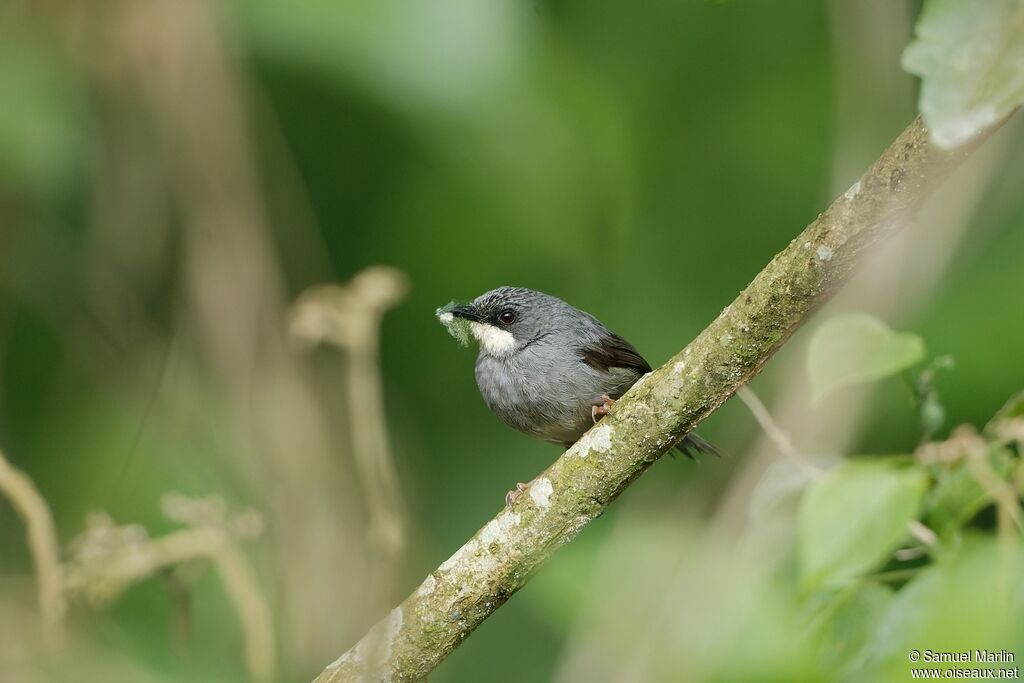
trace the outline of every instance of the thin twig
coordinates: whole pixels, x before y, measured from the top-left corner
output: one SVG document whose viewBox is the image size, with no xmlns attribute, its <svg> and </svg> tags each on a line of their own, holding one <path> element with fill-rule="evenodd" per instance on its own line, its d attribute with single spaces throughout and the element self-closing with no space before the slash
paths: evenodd
<svg viewBox="0 0 1024 683">
<path fill-rule="evenodd" d="M 270 610 L 249 565 L 235 543 L 229 528 L 232 521 L 251 526 L 244 514 L 233 520 L 218 520 L 220 510 L 210 501 L 194 501 L 194 510 L 184 512 L 198 520 L 210 517 L 225 524 L 204 523 L 151 539 L 137 533 L 121 533 L 108 548 L 104 538 L 112 538 L 124 527 L 113 527 L 101 521 L 98 530 L 108 535 L 93 542 L 94 548 L 85 547 L 65 569 L 65 585 L 69 597 L 80 597 L 96 606 L 108 604 L 132 586 L 170 568 L 196 561 L 211 561 L 218 571 L 222 584 L 238 615 L 243 634 L 246 664 L 253 679 L 260 683 L 273 680 L 275 673 L 275 639 Z M 165 506 L 182 518 L 182 506 L 189 504 L 180 496 L 165 496 Z M 87 538 L 82 545 L 90 544 Z"/>
<path fill-rule="evenodd" d="M 917 520 L 910 520 L 907 525 L 909 531 L 912 536 L 926 546 L 931 547 L 935 546 L 938 542 L 938 536 L 933 530 Z"/>
<path fill-rule="evenodd" d="M 248 669 L 253 679 L 259 683 L 263 683 L 273 680 L 275 673 L 275 641 L 270 610 L 260 589 L 259 584 L 248 563 L 237 546 L 229 541 L 222 544 L 212 555 L 226 592 L 239 616 L 244 635 L 245 657 Z"/>
<path fill-rule="evenodd" d="M 58 541 L 50 508 L 29 477 L 12 466 L 0 450 L 0 493 L 7 497 L 26 525 L 28 543 L 35 567 L 39 608 L 45 635 L 51 643 L 58 638 L 66 606 L 62 588 Z"/>
<path fill-rule="evenodd" d="M 745 386 L 739 389 L 737 393 L 740 399 L 747 407 L 766 435 L 783 455 L 798 469 L 810 478 L 818 478 L 821 474 L 821 470 L 810 463 L 797 451 L 788 435 L 777 424 L 766 407 L 753 390 Z"/>
<path fill-rule="evenodd" d="M 968 471 L 996 504 L 999 538 L 1005 541 L 1011 540 L 1016 536 L 1015 532 L 1024 532 L 1024 525 L 1021 518 L 1020 499 L 1013 485 L 1002 478 L 995 472 L 988 460 L 990 446 L 972 430 L 961 437 L 967 452 L 966 462 Z M 961 431 L 967 432 L 962 427 Z"/>
<path fill-rule="evenodd" d="M 65 567 L 65 587 L 70 597 L 81 598 L 94 606 L 102 606 L 115 600 L 128 588 L 169 568 L 194 561 L 212 558 L 226 539 L 225 533 L 219 529 L 208 527 L 197 527 L 172 532 L 156 539 L 145 539 L 71 562 Z"/>
<path fill-rule="evenodd" d="M 353 454 L 361 484 L 366 496 L 370 519 L 368 535 L 373 546 L 395 563 L 405 548 L 405 513 L 397 475 L 388 439 L 380 379 L 379 332 L 383 314 L 402 301 L 408 290 L 408 277 L 398 269 L 374 265 L 361 271 L 344 285 L 317 285 L 305 291 L 290 308 L 290 332 L 293 338 L 309 346 L 325 342 L 340 349 L 349 361 L 344 377 Z"/>
</svg>

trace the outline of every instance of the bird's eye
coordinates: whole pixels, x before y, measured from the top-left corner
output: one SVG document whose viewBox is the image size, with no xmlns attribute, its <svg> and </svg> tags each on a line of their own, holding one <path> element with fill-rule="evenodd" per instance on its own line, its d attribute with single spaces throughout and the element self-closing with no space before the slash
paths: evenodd
<svg viewBox="0 0 1024 683">
<path fill-rule="evenodd" d="M 509 325 L 515 322 L 516 318 L 515 312 L 509 309 L 508 309 L 501 312 L 498 318 L 501 323 L 505 325 Z"/>
</svg>

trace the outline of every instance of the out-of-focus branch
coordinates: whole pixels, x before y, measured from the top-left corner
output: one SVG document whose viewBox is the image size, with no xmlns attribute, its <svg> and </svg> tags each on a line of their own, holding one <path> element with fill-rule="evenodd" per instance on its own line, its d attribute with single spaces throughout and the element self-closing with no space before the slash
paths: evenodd
<svg viewBox="0 0 1024 683">
<path fill-rule="evenodd" d="M 262 532 L 262 521 L 254 511 L 249 510 L 229 517 L 223 502 L 217 498 L 193 500 L 177 494 L 167 494 L 163 501 L 164 515 L 171 519 L 191 526 L 156 538 L 149 538 L 143 528 L 137 525 L 117 526 L 102 512 L 91 517 L 88 530 L 72 543 L 74 558 L 64 567 L 65 587 L 68 597 L 78 597 L 98 607 L 111 602 L 136 583 L 151 578 L 164 570 L 197 561 L 209 561 L 216 568 L 226 592 L 238 614 L 244 638 L 246 665 L 253 679 L 260 682 L 273 680 L 276 666 L 274 633 L 270 610 L 250 566 L 236 544 L 236 538 L 253 538 Z"/>
<path fill-rule="evenodd" d="M 56 637 L 66 608 L 61 579 L 58 542 L 51 512 L 46 502 L 30 478 L 12 466 L 0 450 L 0 492 L 7 498 L 26 525 L 28 543 L 36 571 L 38 600 L 41 617 L 47 638 L 52 639 Z"/>
<path fill-rule="evenodd" d="M 316 681 L 322 683 L 357 681 L 420 681 L 494 611 L 505 602 L 559 546 L 569 541 L 669 448 L 746 383 L 819 305 L 846 279 L 867 247 L 904 224 L 964 159 L 996 126 L 979 136 L 971 146 L 945 153 L 929 143 L 928 132 L 918 118 L 908 127 L 863 177 L 772 260 L 743 292 L 691 344 L 627 392 L 612 412 L 534 481 L 527 494 L 486 524 L 475 536 L 425 579 L 418 589 L 374 627 L 358 644 L 329 665 Z"/>
<path fill-rule="evenodd" d="M 91 516 L 87 531 L 72 543 L 73 560 L 61 566 L 59 547 L 50 509 L 30 478 L 12 466 L 0 451 L 0 494 L 7 498 L 26 524 L 29 545 L 36 569 L 39 609 L 48 640 L 55 640 L 59 634 L 68 598 L 79 597 L 97 606 L 108 604 L 133 585 L 166 569 L 198 560 L 211 561 L 217 569 L 226 591 L 239 615 L 244 635 L 246 662 L 254 681 L 271 681 L 275 674 L 275 640 L 270 610 L 248 563 L 235 543 L 235 538 L 253 538 L 262 532 L 262 519 L 251 509 L 229 517 L 223 502 L 216 498 L 196 500 L 169 493 L 164 499 L 164 513 L 168 518 L 192 526 L 151 540 L 140 525 L 116 526 L 107 515 L 100 513 Z"/>
<path fill-rule="evenodd" d="M 403 550 L 405 540 L 404 513 L 398 480 L 388 442 L 379 367 L 379 337 L 381 320 L 385 312 L 396 305 L 404 298 L 409 286 L 406 274 L 394 268 L 375 266 L 363 270 L 343 285 L 319 285 L 304 292 L 290 309 L 290 334 L 302 344 L 330 343 L 345 353 L 349 361 L 345 377 L 349 421 L 354 457 L 370 514 L 369 537 L 374 547 L 393 558 Z"/>
<path fill-rule="evenodd" d="M 767 408 L 754 391 L 745 386 L 740 388 L 737 394 L 750 411 L 767 436 L 775 446 L 793 465 L 810 479 L 820 476 L 821 471 L 805 459 L 795 448 L 789 436 L 776 422 Z"/>
<path fill-rule="evenodd" d="M 246 665 L 255 682 L 271 681 L 275 678 L 276 660 L 276 646 L 270 609 L 263 595 L 256 577 L 238 546 L 228 540 L 212 551 L 211 556 L 229 598 L 239 616 L 244 636 Z"/>
<path fill-rule="evenodd" d="M 135 541 L 122 543 L 106 552 L 90 553 L 71 562 L 66 569 L 66 588 L 70 596 L 77 597 L 96 607 L 101 607 L 115 600 L 125 591 L 134 585 L 157 574 L 163 570 L 182 564 L 211 558 L 226 540 L 224 532 L 218 529 L 199 527 L 176 531 L 158 538 L 148 539 L 143 532 Z M 113 523 L 105 516 L 93 516 L 92 526 Z"/>
</svg>

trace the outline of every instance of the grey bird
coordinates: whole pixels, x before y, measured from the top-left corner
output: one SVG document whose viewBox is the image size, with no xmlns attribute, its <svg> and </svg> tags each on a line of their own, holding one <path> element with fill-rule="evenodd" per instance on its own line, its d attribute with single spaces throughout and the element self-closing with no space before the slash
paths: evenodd
<svg viewBox="0 0 1024 683">
<path fill-rule="evenodd" d="M 456 317 L 468 322 L 470 334 L 480 343 L 475 372 L 477 385 L 488 407 L 507 425 L 527 435 L 567 447 L 576 442 L 631 387 L 652 368 L 631 344 L 610 330 L 596 318 L 556 297 L 528 288 L 503 286 L 485 293 L 468 304 L 438 310 L 441 321 L 450 325 Z M 693 459 L 693 452 L 718 454 L 717 448 L 691 432 L 676 447 Z M 517 490 L 509 493 L 508 503 L 527 487 L 519 483 Z"/>
</svg>

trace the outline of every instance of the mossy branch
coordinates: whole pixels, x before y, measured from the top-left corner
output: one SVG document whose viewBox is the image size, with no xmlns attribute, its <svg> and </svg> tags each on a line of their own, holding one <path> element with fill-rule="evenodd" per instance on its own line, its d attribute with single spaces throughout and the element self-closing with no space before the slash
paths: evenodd
<svg viewBox="0 0 1024 683">
<path fill-rule="evenodd" d="M 763 269 L 744 291 L 687 347 L 632 388 L 607 417 L 549 467 L 522 497 L 489 522 L 354 646 L 323 671 L 316 682 L 421 681 L 488 616 L 504 603 L 558 547 L 571 540 L 652 463 L 759 372 L 770 357 L 849 275 L 866 248 L 901 227 L 962 161 L 999 126 L 990 127 L 967 146 L 946 152 L 932 145 L 923 123 L 917 118 L 870 169 Z"/>
</svg>

